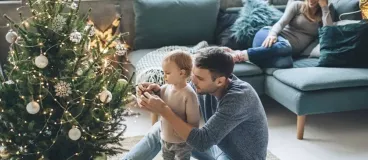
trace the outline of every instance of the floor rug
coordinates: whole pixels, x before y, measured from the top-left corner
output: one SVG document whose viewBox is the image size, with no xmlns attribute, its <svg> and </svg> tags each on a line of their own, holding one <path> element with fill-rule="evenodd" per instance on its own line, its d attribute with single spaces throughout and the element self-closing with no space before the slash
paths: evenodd
<svg viewBox="0 0 368 160">
<path fill-rule="evenodd" d="M 129 137 L 125 138 L 125 140 L 121 143 L 123 144 L 123 148 L 128 151 L 137 143 L 140 142 L 138 141 L 144 137 L 142 136 L 135 136 L 133 137 Z M 267 156 L 266 160 L 279 160 L 276 156 L 271 153 L 272 152 L 267 151 Z M 107 158 L 110 160 L 122 160 L 122 156 L 125 154 L 123 153 L 112 157 Z M 160 153 L 153 159 L 156 160 L 162 160 L 161 155 L 161 153 Z M 196 160 L 193 158 L 191 158 L 191 160 Z"/>
</svg>

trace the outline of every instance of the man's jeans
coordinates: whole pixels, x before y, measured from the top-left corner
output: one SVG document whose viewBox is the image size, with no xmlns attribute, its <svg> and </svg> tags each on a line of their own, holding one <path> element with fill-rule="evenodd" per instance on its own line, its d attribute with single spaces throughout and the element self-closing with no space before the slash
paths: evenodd
<svg viewBox="0 0 368 160">
<path fill-rule="evenodd" d="M 144 137 L 144 138 L 137 143 L 130 151 L 130 152 L 125 155 L 122 159 L 123 160 L 152 160 L 159 153 L 161 149 L 160 126 L 160 121 L 156 123 L 155 123 L 150 130 Z M 199 152 L 195 150 L 192 151 L 192 156 L 197 159 L 200 160 L 230 160 L 230 158 L 221 151 L 221 149 L 216 146 L 213 146 L 208 150 L 204 152 Z"/>
<path fill-rule="evenodd" d="M 257 32 L 254 38 L 252 47 L 247 50 L 250 62 L 251 62 L 257 65 L 262 68 L 287 68 L 292 67 L 293 62 L 292 57 L 292 47 L 289 42 L 289 41 L 284 38 L 280 36 L 277 37 L 277 41 L 270 47 L 264 48 L 266 47 L 262 47 L 262 44 L 269 34 L 270 27 L 264 27 Z"/>
</svg>

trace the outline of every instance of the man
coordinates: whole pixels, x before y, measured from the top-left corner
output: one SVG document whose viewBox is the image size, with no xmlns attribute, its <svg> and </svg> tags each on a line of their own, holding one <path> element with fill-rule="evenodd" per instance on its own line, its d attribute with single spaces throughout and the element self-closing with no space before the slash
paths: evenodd
<svg viewBox="0 0 368 160">
<path fill-rule="evenodd" d="M 186 123 L 182 120 L 157 96 L 150 93 L 159 91 L 159 86 L 154 84 L 145 83 L 139 86 L 137 92 L 140 97 L 139 103 L 142 108 L 160 115 L 170 123 L 178 135 L 194 148 L 193 152 L 193 156 L 200 160 L 214 159 L 223 160 L 231 159 L 234 160 L 264 160 L 266 157 L 268 141 L 268 128 L 265 113 L 260 99 L 251 85 L 237 78 L 232 72 L 234 67 L 234 63 L 231 55 L 225 53 L 223 49 L 216 47 L 211 47 L 197 51 L 192 72 L 191 82 L 198 95 L 198 99 L 200 103 L 200 109 L 205 122 L 204 126 L 200 128 L 195 128 Z M 160 123 L 156 123 L 149 132 L 123 159 L 144 160 L 153 159 L 160 150 L 161 146 L 160 141 Z"/>
</svg>

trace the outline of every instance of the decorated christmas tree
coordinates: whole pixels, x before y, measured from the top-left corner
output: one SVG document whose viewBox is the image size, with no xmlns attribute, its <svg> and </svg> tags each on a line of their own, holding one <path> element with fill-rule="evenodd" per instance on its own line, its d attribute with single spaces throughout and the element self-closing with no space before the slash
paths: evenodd
<svg viewBox="0 0 368 160">
<path fill-rule="evenodd" d="M 6 35 L 6 39 L 10 44 L 10 50 L 7 62 L 4 66 L 4 72 L 0 76 L 0 144 L 6 154 L 5 159 L 47 159 L 52 160 L 81 159 L 85 160 L 94 159 L 102 155 L 114 155 L 121 151 L 120 143 L 126 127 L 123 123 L 125 106 L 134 103 L 134 97 L 131 93 L 133 88 L 130 82 L 130 78 L 124 77 L 122 63 L 115 60 L 114 57 L 124 56 L 128 49 L 123 37 L 128 34 L 120 34 L 114 36 L 102 46 L 100 42 L 101 38 L 95 34 L 94 26 L 88 22 L 91 9 L 85 14 L 80 13 L 80 0 L 76 2 L 72 0 L 28 0 L 27 6 L 32 15 L 25 19 L 20 12 L 20 22 L 16 22 L 6 15 L 3 16 L 9 21 L 11 29 Z"/>
</svg>

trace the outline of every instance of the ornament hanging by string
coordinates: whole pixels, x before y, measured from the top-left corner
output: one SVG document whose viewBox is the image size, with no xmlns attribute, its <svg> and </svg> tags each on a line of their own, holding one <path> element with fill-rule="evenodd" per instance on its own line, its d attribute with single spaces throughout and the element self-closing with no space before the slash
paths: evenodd
<svg viewBox="0 0 368 160">
<path fill-rule="evenodd" d="M 137 99 L 135 95 L 130 95 L 125 101 L 126 104 L 125 107 L 134 107 L 138 106 L 138 104 Z"/>
<path fill-rule="evenodd" d="M 105 90 L 99 94 L 99 98 L 101 102 L 105 103 L 109 103 L 112 99 L 112 93 L 110 91 L 106 90 Z"/>
<path fill-rule="evenodd" d="M 72 95 L 71 87 L 70 87 L 71 85 L 70 84 L 63 81 L 61 81 L 54 86 L 56 94 L 56 96 L 61 97 L 66 97 L 70 95 L 71 93 Z"/>
<path fill-rule="evenodd" d="M 6 83 L 4 84 L 10 85 L 15 84 L 14 81 L 10 80 L 7 81 L 3 83 Z"/>
<path fill-rule="evenodd" d="M 76 10 L 78 7 L 78 5 L 74 2 L 72 2 L 70 6 L 71 9 Z"/>
<path fill-rule="evenodd" d="M 35 58 L 35 64 L 38 68 L 42 69 L 46 67 L 48 65 L 48 61 L 47 57 L 42 54 L 41 54 Z"/>
<path fill-rule="evenodd" d="M 64 26 L 66 26 L 66 20 L 68 20 L 61 15 L 57 15 L 54 19 L 52 23 L 52 24 L 51 28 L 56 32 L 62 31 Z"/>
<path fill-rule="evenodd" d="M 90 30 L 89 31 L 88 35 L 90 36 L 94 36 L 96 31 L 95 32 L 95 27 L 94 29 L 93 25 L 88 24 L 84 29 L 84 31 L 88 32 L 86 31 Z"/>
<path fill-rule="evenodd" d="M 74 32 L 70 34 L 70 41 L 71 41 L 78 44 L 78 42 L 79 44 L 82 39 L 82 36 L 80 32 L 76 31 L 74 31 Z"/>
<path fill-rule="evenodd" d="M 78 76 L 82 76 L 83 74 L 83 70 L 80 68 L 79 68 L 76 73 Z"/>
<path fill-rule="evenodd" d="M 81 136 L 81 132 L 78 128 L 74 127 L 73 128 L 69 130 L 68 135 L 71 140 L 75 141 L 79 139 L 80 139 Z"/>
<path fill-rule="evenodd" d="M 17 33 L 12 30 L 8 30 L 10 31 L 6 34 L 6 37 L 5 37 L 8 43 L 14 43 L 17 39 L 18 36 Z"/>
<path fill-rule="evenodd" d="M 116 46 L 115 49 L 116 49 L 116 53 L 118 56 L 122 56 L 126 55 L 128 50 L 127 51 L 127 46 L 126 45 L 119 42 Z"/>
<path fill-rule="evenodd" d="M 30 114 L 35 114 L 39 112 L 40 108 L 40 106 L 37 102 L 33 101 L 29 103 L 28 103 L 26 107 L 27 112 Z"/>
</svg>

